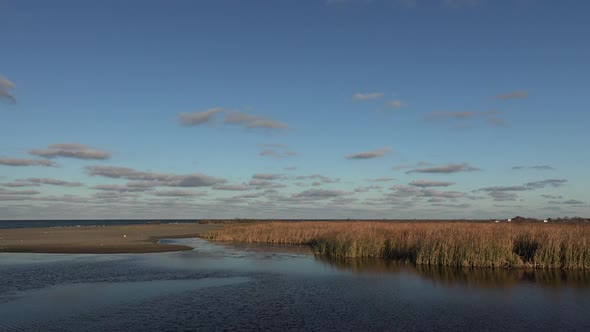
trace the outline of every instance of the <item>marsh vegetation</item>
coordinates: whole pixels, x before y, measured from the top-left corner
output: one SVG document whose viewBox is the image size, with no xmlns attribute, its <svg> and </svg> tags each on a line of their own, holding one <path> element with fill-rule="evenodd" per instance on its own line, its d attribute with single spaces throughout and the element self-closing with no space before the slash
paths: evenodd
<svg viewBox="0 0 590 332">
<path fill-rule="evenodd" d="M 213 230 L 203 236 L 208 239 L 218 241 L 227 241 L 251 243 L 297 244 L 310 246 L 316 255 L 337 258 L 376 258 L 391 259 L 420 265 L 466 267 L 561 269 L 590 269 L 590 224 L 535 224 L 452 222 L 317 222 L 311 222 L 266 222 L 226 224 L 223 229 Z"/>
</svg>

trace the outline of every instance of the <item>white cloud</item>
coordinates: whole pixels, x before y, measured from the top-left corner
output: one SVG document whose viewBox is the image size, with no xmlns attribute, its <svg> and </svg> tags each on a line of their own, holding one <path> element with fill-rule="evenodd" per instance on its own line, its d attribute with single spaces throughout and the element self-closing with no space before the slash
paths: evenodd
<svg viewBox="0 0 590 332">
<path fill-rule="evenodd" d="M 452 173 L 463 172 L 480 171 L 480 169 L 475 167 L 470 166 L 468 163 L 455 164 L 451 163 L 446 165 L 422 168 L 417 168 L 406 172 L 407 174 L 412 173 Z"/>
<path fill-rule="evenodd" d="M 516 99 L 524 99 L 528 98 L 528 91 L 524 90 L 520 90 L 522 91 L 518 91 L 502 94 L 496 96 L 497 99 L 505 100 Z"/>
<path fill-rule="evenodd" d="M 345 196 L 353 194 L 352 193 L 339 190 L 334 190 L 314 189 L 310 189 L 293 195 L 293 197 L 307 199 L 328 199 Z"/>
<path fill-rule="evenodd" d="M 386 177 L 378 177 L 380 178 L 368 179 L 367 180 L 367 181 L 374 182 L 388 182 L 396 180 L 394 179 L 396 178 Z"/>
<path fill-rule="evenodd" d="M 392 108 L 401 108 L 407 106 L 406 104 L 399 100 L 392 100 L 388 102 L 387 105 L 388 106 Z"/>
<path fill-rule="evenodd" d="M 82 185 L 82 183 L 78 182 L 73 182 L 56 179 L 50 178 L 28 178 L 21 181 L 25 181 L 34 185 L 39 185 L 41 184 L 58 186 L 73 187 L 83 186 Z"/>
<path fill-rule="evenodd" d="M 5 101 L 13 103 L 17 101 L 16 100 L 14 96 L 11 92 L 15 87 L 14 83 L 0 76 L 0 101 L 4 100 Z"/>
<path fill-rule="evenodd" d="M 272 180 L 268 180 L 253 178 L 248 184 L 258 190 L 261 189 L 278 188 L 282 188 L 286 187 L 286 185 L 279 183 L 273 182 Z"/>
<path fill-rule="evenodd" d="M 54 162 L 47 160 L 32 159 L 16 158 L 0 158 L 0 165 L 11 166 L 43 166 L 47 167 L 56 166 Z"/>
<path fill-rule="evenodd" d="M 230 184 L 224 185 L 222 184 L 213 186 L 213 189 L 216 190 L 235 191 L 246 191 L 251 189 L 247 184 L 243 183 L 241 184 Z"/>
<path fill-rule="evenodd" d="M 361 152 L 355 153 L 345 156 L 346 159 L 371 159 L 381 157 L 385 155 L 387 153 L 391 152 L 391 148 L 384 148 L 376 150 Z"/>
<path fill-rule="evenodd" d="M 213 121 L 215 117 L 218 113 L 222 112 L 226 109 L 219 107 L 213 108 L 205 111 L 197 112 L 193 112 L 187 113 L 185 112 L 177 114 L 180 122 L 182 126 L 194 126 L 202 124 Z"/>
<path fill-rule="evenodd" d="M 378 99 L 384 96 L 385 95 L 381 92 L 371 92 L 367 93 L 357 93 L 352 96 L 352 100 L 355 101 L 365 101 Z"/>
<path fill-rule="evenodd" d="M 76 143 L 58 143 L 58 144 L 50 144 L 46 150 L 38 149 L 34 149 L 29 151 L 30 154 L 49 159 L 58 157 L 71 158 L 86 160 L 105 160 L 110 158 L 110 153 L 102 150 L 85 145 Z"/>
<path fill-rule="evenodd" d="M 161 191 L 156 191 L 152 193 L 156 196 L 169 197 L 193 197 L 204 196 L 208 194 L 206 192 L 202 192 L 190 190 L 159 190 Z"/>
<path fill-rule="evenodd" d="M 298 176 L 297 175 L 296 180 L 318 180 L 322 182 L 323 183 L 335 183 L 340 182 L 340 178 L 332 178 L 318 174 L 312 174 L 314 175 L 304 176 Z"/>
<path fill-rule="evenodd" d="M 285 176 L 280 174 L 258 173 L 260 174 L 255 174 L 251 177 L 254 179 L 267 180 L 280 180 L 285 179 Z"/>
<path fill-rule="evenodd" d="M 273 120 L 260 116 L 252 115 L 244 113 L 238 112 L 228 113 L 223 123 L 230 124 L 239 125 L 245 128 L 250 129 L 257 128 L 282 130 L 289 129 L 289 125 L 285 123 Z"/>
<path fill-rule="evenodd" d="M 132 168 L 109 166 L 88 166 L 86 169 L 87 173 L 92 176 L 100 176 L 110 178 L 122 178 L 135 181 L 151 181 L 156 186 L 183 187 L 207 187 L 226 182 L 226 180 L 220 178 L 216 178 L 201 174 L 187 174 L 181 175 L 152 172 L 138 171 Z"/>
<path fill-rule="evenodd" d="M 450 186 L 455 184 L 455 182 L 438 181 L 428 180 L 415 180 L 409 183 L 412 186 L 425 188 L 428 187 L 443 187 Z"/>
</svg>

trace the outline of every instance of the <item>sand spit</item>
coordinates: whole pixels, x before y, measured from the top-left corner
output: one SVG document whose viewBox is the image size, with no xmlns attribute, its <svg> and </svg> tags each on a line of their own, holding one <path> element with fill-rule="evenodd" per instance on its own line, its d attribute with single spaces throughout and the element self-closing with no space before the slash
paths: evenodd
<svg viewBox="0 0 590 332">
<path fill-rule="evenodd" d="M 181 245 L 158 243 L 159 238 L 188 238 L 193 237 L 224 226 L 214 224 L 182 223 L 177 224 L 157 224 L 135 225 L 65 227 L 46 228 L 0 229 L 0 252 L 58 253 L 91 253 L 95 254 L 112 253 L 143 253 L 188 250 L 193 248 Z"/>
</svg>

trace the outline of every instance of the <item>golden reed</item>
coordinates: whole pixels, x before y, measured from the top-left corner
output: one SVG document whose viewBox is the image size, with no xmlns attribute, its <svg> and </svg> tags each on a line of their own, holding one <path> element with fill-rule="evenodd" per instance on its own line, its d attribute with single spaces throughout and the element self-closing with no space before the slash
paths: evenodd
<svg viewBox="0 0 590 332">
<path fill-rule="evenodd" d="M 203 236 L 211 240 L 256 243 L 289 244 L 310 245 L 316 255 L 341 258 L 348 257 L 354 258 L 367 257 L 394 259 L 421 265 L 467 267 L 541 268 L 590 269 L 590 224 L 526 224 L 459 222 L 371 222 L 367 221 L 355 222 L 342 221 L 326 222 L 264 222 L 227 224 L 223 229 L 209 232 Z"/>
</svg>

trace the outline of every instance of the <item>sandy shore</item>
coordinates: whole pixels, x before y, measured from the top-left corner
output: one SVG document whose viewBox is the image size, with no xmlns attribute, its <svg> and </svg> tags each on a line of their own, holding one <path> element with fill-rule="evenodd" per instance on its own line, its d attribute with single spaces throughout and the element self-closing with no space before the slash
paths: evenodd
<svg viewBox="0 0 590 332">
<path fill-rule="evenodd" d="M 143 253 L 188 250 L 193 248 L 187 246 L 156 243 L 161 238 L 185 238 L 194 237 L 198 235 L 224 226 L 216 224 L 181 223 L 179 224 L 158 224 L 109 226 L 60 227 L 53 228 L 5 229 L 0 229 L 0 252 L 66 253 Z"/>
</svg>

